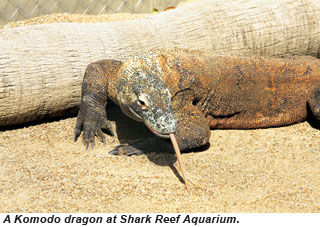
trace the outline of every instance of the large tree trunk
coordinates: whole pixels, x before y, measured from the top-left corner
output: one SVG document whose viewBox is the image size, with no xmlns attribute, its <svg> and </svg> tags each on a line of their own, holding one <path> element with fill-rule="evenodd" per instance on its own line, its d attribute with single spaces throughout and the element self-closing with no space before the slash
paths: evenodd
<svg viewBox="0 0 320 227">
<path fill-rule="evenodd" d="M 78 106 L 80 94 L 80 86 L 85 68 L 90 62 L 105 58 L 124 60 L 137 53 L 152 48 L 177 46 L 182 48 L 203 49 L 209 49 L 218 54 L 231 54 L 277 56 L 292 55 L 318 55 L 320 44 L 320 0 L 314 0 L 222 0 L 209 0 L 197 2 L 143 19 L 105 23 L 85 24 L 70 23 L 29 26 L 18 28 L 0 30 L 0 126 L 8 125 L 31 121 L 44 116 L 51 116 L 58 112 Z"/>
</svg>

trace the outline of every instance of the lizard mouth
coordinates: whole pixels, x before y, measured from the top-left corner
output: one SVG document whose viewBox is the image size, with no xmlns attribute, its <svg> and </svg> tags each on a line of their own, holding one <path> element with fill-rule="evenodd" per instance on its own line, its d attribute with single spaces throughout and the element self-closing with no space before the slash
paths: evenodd
<svg viewBox="0 0 320 227">
<path fill-rule="evenodd" d="M 124 114 L 132 119 L 140 122 L 144 120 L 129 107 L 124 105 L 123 106 L 120 102 L 120 107 L 121 109 Z"/>
<path fill-rule="evenodd" d="M 168 134 L 164 134 L 159 132 L 154 129 L 147 123 L 134 111 L 130 107 L 123 105 L 120 102 L 120 106 L 124 114 L 133 119 L 137 121 L 144 122 L 145 124 L 151 132 L 160 137 L 165 139 L 169 139 L 170 137 L 168 132 Z"/>
<path fill-rule="evenodd" d="M 153 128 L 146 123 L 145 124 L 151 132 L 160 137 L 166 139 L 170 138 L 169 134 L 162 134 L 153 129 Z"/>
</svg>

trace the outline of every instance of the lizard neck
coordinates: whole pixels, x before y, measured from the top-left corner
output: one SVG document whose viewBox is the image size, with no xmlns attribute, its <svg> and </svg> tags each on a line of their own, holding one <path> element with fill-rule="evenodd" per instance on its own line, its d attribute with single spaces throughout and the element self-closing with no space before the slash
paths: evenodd
<svg viewBox="0 0 320 227">
<path fill-rule="evenodd" d="M 176 49 L 164 50 L 159 57 L 158 61 L 161 66 L 163 79 L 173 98 L 177 94 L 181 92 L 187 91 L 189 93 L 194 93 L 198 83 L 201 78 L 209 75 L 207 68 L 206 70 L 207 65 L 210 65 L 210 59 L 205 56 L 205 52 L 198 51 L 192 50 Z"/>
</svg>

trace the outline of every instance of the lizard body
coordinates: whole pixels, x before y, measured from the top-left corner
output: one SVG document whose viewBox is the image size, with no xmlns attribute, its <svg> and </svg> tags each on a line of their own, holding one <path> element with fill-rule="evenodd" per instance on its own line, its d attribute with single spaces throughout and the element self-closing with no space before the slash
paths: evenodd
<svg viewBox="0 0 320 227">
<path fill-rule="evenodd" d="M 289 59 L 275 58 L 220 56 L 214 56 L 206 52 L 176 49 L 157 50 L 135 56 L 124 63 L 112 60 L 104 60 L 89 64 L 84 77 L 80 108 L 75 129 L 75 141 L 83 129 L 83 139 L 86 146 L 90 143 L 94 146 L 94 138 L 96 134 L 104 142 L 104 137 L 101 131 L 101 126 L 112 131 L 107 119 L 105 108 L 109 99 L 119 105 L 125 114 L 138 121 L 143 121 L 152 132 L 161 137 L 167 138 L 169 133 L 175 133 L 180 150 L 193 149 L 209 143 L 210 133 L 210 128 L 226 128 L 243 129 L 269 127 L 286 125 L 306 120 L 308 106 L 315 117 L 320 121 L 320 61 L 306 58 L 293 58 Z M 118 148 L 126 150 L 119 153 L 132 154 L 132 146 Z M 137 146 L 139 151 L 145 146 Z"/>
</svg>

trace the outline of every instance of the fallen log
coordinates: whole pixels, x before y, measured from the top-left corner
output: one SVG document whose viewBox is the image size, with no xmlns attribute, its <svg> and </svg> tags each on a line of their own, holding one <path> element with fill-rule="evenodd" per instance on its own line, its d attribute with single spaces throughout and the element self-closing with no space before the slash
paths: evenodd
<svg viewBox="0 0 320 227">
<path fill-rule="evenodd" d="M 64 114 L 66 110 L 77 108 L 79 104 L 81 83 L 85 68 L 91 62 L 105 58 L 124 60 L 133 55 L 154 48 L 164 48 L 176 46 L 181 48 L 198 49 L 206 49 L 218 54 L 259 55 L 268 56 L 303 55 L 318 56 L 320 46 L 320 1 L 316 0 L 241 0 L 237 1 L 229 0 L 205 0 L 185 5 L 172 10 L 141 19 L 101 23 L 62 23 L 27 26 L 0 30 L 0 126 L 12 125 L 35 120 L 41 118 Z"/>
</svg>

